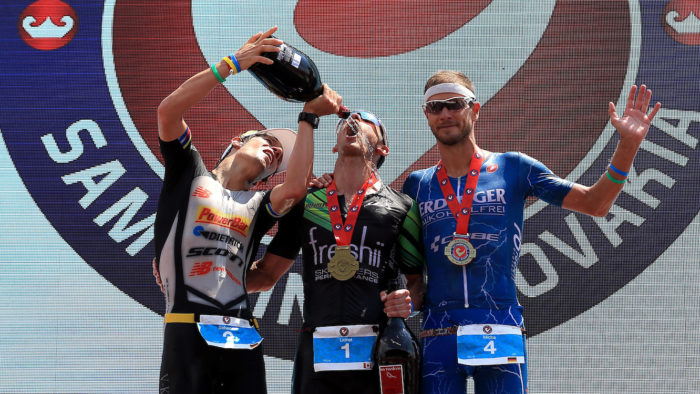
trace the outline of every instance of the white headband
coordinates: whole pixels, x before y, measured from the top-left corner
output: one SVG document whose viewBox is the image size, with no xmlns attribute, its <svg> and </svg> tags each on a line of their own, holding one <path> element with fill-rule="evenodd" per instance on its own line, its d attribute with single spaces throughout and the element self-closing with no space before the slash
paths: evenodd
<svg viewBox="0 0 700 394">
<path fill-rule="evenodd" d="M 424 97 L 424 102 L 427 102 L 431 96 L 441 93 L 454 93 L 463 95 L 464 97 L 472 100 L 476 100 L 475 94 L 470 90 L 464 86 L 460 84 L 454 83 L 440 83 L 442 84 L 435 85 L 431 87 L 425 92 Z"/>
</svg>

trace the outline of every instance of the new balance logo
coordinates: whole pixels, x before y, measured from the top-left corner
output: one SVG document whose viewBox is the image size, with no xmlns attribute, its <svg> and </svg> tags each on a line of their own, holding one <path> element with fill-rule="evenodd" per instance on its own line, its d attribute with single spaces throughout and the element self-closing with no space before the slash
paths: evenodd
<svg viewBox="0 0 700 394">
<path fill-rule="evenodd" d="M 208 261 L 204 262 L 196 262 L 193 266 L 188 276 L 192 277 L 194 276 L 198 276 L 207 274 L 211 271 L 211 267 L 213 263 L 212 261 Z"/>
<path fill-rule="evenodd" d="M 199 186 L 194 192 L 192 196 L 196 197 L 209 198 L 211 195 L 213 193 L 202 186 Z"/>
</svg>

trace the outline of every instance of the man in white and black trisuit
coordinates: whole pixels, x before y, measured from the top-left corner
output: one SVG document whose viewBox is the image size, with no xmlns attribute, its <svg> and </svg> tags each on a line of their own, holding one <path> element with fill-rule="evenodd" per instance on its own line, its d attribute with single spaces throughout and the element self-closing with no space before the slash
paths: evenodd
<svg viewBox="0 0 700 394">
<path fill-rule="evenodd" d="M 378 372 L 372 362 L 372 347 L 376 338 L 376 328 L 387 316 L 407 318 L 411 311 L 411 300 L 408 290 L 402 289 L 386 295 L 387 284 L 401 273 L 416 276 L 422 275 L 423 254 L 420 238 L 420 220 L 416 204 L 407 196 L 390 188 L 379 179 L 377 170 L 388 153 L 386 133 L 381 121 L 371 112 L 357 111 L 348 114 L 337 126 L 337 141 L 333 151 L 338 153 L 331 183 L 322 188 L 312 187 L 303 201 L 296 205 L 280 222 L 279 229 L 265 255 L 249 273 L 250 289 L 263 290 L 270 289 L 292 264 L 301 248 L 302 252 L 304 295 L 303 316 L 304 322 L 299 335 L 294 367 L 292 392 L 297 394 L 336 393 L 380 393 Z"/>
<path fill-rule="evenodd" d="M 166 167 L 155 223 L 156 262 L 153 270 L 161 278 L 166 300 L 164 339 L 160 379 L 160 393 L 215 393 L 223 392 L 266 393 L 264 363 L 257 323 L 251 314 L 246 288 L 247 272 L 262 236 L 305 195 L 313 159 L 313 132 L 319 116 L 338 113 L 342 99 L 325 85 L 323 95 L 303 105 L 306 120 L 300 121 L 297 134 L 287 128 L 246 132 L 234 138 L 213 170 L 209 172 L 192 143 L 191 130 L 183 119 L 185 112 L 198 103 L 228 75 L 243 71 L 256 63 L 272 64 L 271 60 L 260 55 L 264 52 L 278 52 L 282 41 L 271 37 L 275 29 L 252 36 L 238 51 L 190 78 L 163 100 L 158 109 L 159 143 Z M 275 173 L 287 170 L 286 180 L 269 191 L 249 191 L 252 187 Z"/>
</svg>

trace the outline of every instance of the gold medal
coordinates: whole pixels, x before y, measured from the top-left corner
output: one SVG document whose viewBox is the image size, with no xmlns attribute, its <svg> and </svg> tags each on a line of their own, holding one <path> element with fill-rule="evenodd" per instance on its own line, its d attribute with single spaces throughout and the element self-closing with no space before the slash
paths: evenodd
<svg viewBox="0 0 700 394">
<path fill-rule="evenodd" d="M 335 253 L 328 264 L 327 268 L 332 277 L 340 281 L 344 281 L 353 277 L 359 268 L 359 262 L 354 258 L 350 252 L 349 246 L 337 246 Z"/>
<path fill-rule="evenodd" d="M 445 255 L 454 265 L 465 265 L 470 263 L 476 256 L 476 250 L 467 237 L 455 235 L 452 240 L 448 243 L 444 250 Z"/>
</svg>

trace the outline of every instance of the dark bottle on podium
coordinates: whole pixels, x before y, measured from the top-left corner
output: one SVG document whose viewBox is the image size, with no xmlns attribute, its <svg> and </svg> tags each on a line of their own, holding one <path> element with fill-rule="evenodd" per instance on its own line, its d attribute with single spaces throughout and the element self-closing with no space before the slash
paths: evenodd
<svg viewBox="0 0 700 394">
<path fill-rule="evenodd" d="M 421 367 L 421 357 L 420 348 L 417 340 L 406 324 L 405 319 L 398 317 L 389 317 L 386 325 L 381 327 L 374 348 L 374 358 L 378 368 L 381 390 L 381 394 L 418 394 L 420 389 Z M 387 291 L 389 293 L 399 288 L 399 282 L 395 280 L 390 282 Z"/>
<path fill-rule="evenodd" d="M 262 55 L 274 61 L 271 65 L 256 63 L 248 69 L 254 77 L 274 94 L 287 101 L 306 102 L 319 96 L 324 92 L 319 72 L 313 61 L 305 54 L 287 43 L 282 43 L 280 53 L 270 52 L 261 53 Z"/>
</svg>

